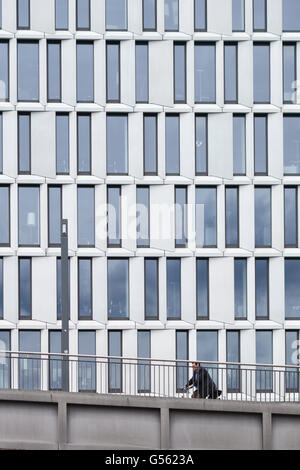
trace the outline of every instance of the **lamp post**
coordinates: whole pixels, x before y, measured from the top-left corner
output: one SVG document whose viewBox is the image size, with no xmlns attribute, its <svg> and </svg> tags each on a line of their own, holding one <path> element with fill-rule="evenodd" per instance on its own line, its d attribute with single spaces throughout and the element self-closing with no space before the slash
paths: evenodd
<svg viewBox="0 0 300 470">
<path fill-rule="evenodd" d="M 61 347 L 61 352 L 64 354 L 69 354 L 69 281 L 68 248 L 68 219 L 62 219 L 61 224 L 61 296 L 62 318 Z M 69 360 L 68 356 L 63 356 L 62 361 L 62 391 L 69 391 Z"/>
</svg>

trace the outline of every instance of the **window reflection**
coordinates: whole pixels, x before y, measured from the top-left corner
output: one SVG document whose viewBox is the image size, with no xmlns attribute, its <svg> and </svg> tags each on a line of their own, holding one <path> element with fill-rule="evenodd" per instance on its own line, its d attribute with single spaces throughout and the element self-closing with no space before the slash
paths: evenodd
<svg viewBox="0 0 300 470">
<path fill-rule="evenodd" d="M 283 31 L 300 31 L 300 4 L 298 0 L 283 0 Z"/>
<path fill-rule="evenodd" d="M 272 247 L 271 219 L 271 187 L 255 187 L 255 247 Z"/>
<path fill-rule="evenodd" d="M 78 391 L 86 391 L 96 391 L 96 362 L 94 358 L 80 357 L 78 365 Z M 78 351 L 79 355 L 87 355 L 96 356 L 96 335 L 95 331 L 78 331 Z"/>
<path fill-rule="evenodd" d="M 129 260 L 126 259 L 111 258 L 107 260 L 108 278 L 108 319 L 129 319 Z"/>
<path fill-rule="evenodd" d="M 217 247 L 217 192 L 216 187 L 206 187 L 202 186 L 200 187 L 196 187 L 196 241 L 197 247 Z"/>
<path fill-rule="evenodd" d="M 195 103 L 216 103 L 216 68 L 215 45 L 214 43 L 195 43 L 195 87 Z"/>
<path fill-rule="evenodd" d="M 77 81 L 77 102 L 94 102 L 94 47 L 92 42 L 82 41 L 77 41 L 77 58 L 76 67 L 77 75 L 76 73 Z"/>
<path fill-rule="evenodd" d="M 263 43 L 253 43 L 253 57 L 254 61 L 253 66 L 253 73 L 254 99 L 254 103 L 270 103 L 270 45 Z"/>
<path fill-rule="evenodd" d="M 107 174 L 128 174 L 128 132 L 127 115 L 109 115 L 108 113 L 107 118 Z"/>
<path fill-rule="evenodd" d="M 168 258 L 167 261 L 167 319 L 181 319 L 181 260 L 177 258 Z"/>
<path fill-rule="evenodd" d="M 19 201 L 18 206 L 19 218 L 19 246 L 40 246 L 40 218 L 39 195 L 39 186 L 19 186 Z"/>
<path fill-rule="evenodd" d="M 0 102 L 3 101 L 8 101 L 9 99 L 9 44 L 7 40 L 0 40 L 0 61 L 1 65 L 0 70 Z"/>
<path fill-rule="evenodd" d="M 209 259 L 197 259 L 196 264 L 197 293 L 197 319 L 208 319 L 209 317 Z"/>
<path fill-rule="evenodd" d="M 159 313 L 158 284 L 159 275 L 158 272 L 158 260 L 150 258 L 145 258 L 145 320 L 158 319 Z"/>
<path fill-rule="evenodd" d="M 300 319 L 300 259 L 290 259 L 286 258 L 285 261 L 285 318 L 289 318 Z"/>
<path fill-rule="evenodd" d="M 32 356 L 33 355 L 20 354 L 19 369 L 19 389 L 26 390 L 39 390 L 41 387 L 41 360 L 39 354 Z M 41 352 L 41 335 L 40 331 L 29 331 L 19 330 L 19 350 L 27 352 Z"/>
<path fill-rule="evenodd" d="M 256 331 L 256 363 L 261 364 L 273 364 L 273 331 Z M 269 392 L 273 391 L 273 377 L 272 368 L 268 367 L 257 367 L 256 380 L 256 388 L 257 392 Z"/>
<path fill-rule="evenodd" d="M 39 101 L 39 45 L 38 41 L 18 41 L 18 101 Z"/>
<path fill-rule="evenodd" d="M 283 129 L 284 151 L 284 172 L 286 175 L 295 174 L 297 175 L 300 174 L 300 116 L 285 115 L 283 119 Z"/>
<path fill-rule="evenodd" d="M 178 31 L 179 29 L 179 0 L 164 0 L 164 11 L 165 27 L 165 31 Z"/>
<path fill-rule="evenodd" d="M 268 319 L 269 315 L 269 263 L 268 259 L 260 258 L 255 259 L 255 290 L 256 312 L 256 319 Z"/>
<path fill-rule="evenodd" d="M 127 30 L 127 0 L 106 0 L 106 30 Z"/>
</svg>

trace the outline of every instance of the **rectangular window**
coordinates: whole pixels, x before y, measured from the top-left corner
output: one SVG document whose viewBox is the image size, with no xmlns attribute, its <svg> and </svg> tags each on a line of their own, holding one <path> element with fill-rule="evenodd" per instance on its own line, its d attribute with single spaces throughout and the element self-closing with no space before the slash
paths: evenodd
<svg viewBox="0 0 300 470">
<path fill-rule="evenodd" d="M 120 74 L 120 42 L 106 42 L 106 74 L 107 94 L 106 98 L 107 102 L 120 102 L 120 89 L 121 85 Z"/>
<path fill-rule="evenodd" d="M 135 72 L 136 98 L 136 103 L 148 103 L 149 99 L 149 74 L 148 51 L 148 42 L 136 42 L 135 53 L 136 51 Z"/>
<path fill-rule="evenodd" d="M 55 29 L 58 30 L 68 30 L 68 0 L 55 0 Z"/>
<path fill-rule="evenodd" d="M 176 360 L 180 361 L 189 359 L 189 331 L 180 331 L 176 330 Z M 176 392 L 182 392 L 188 382 L 189 378 L 189 364 L 184 362 L 178 362 L 176 365 Z"/>
<path fill-rule="evenodd" d="M 289 331 L 285 331 L 285 365 L 291 365 L 298 366 L 297 359 L 297 352 L 299 348 L 299 330 L 291 331 L 287 330 Z M 286 369 L 285 376 L 285 389 L 286 393 L 295 393 L 299 392 L 299 369 L 290 367 Z"/>
<path fill-rule="evenodd" d="M 0 61 L 1 65 L 0 70 L 0 102 L 5 101 L 9 101 L 9 44 L 8 40 L 0 40 Z"/>
<path fill-rule="evenodd" d="M 41 359 L 39 354 L 32 355 L 20 354 L 19 367 L 19 390 L 41 390 Z M 32 331 L 30 330 L 19 330 L 19 351 L 29 352 L 34 353 L 40 353 L 41 349 L 41 332 L 37 330 Z"/>
<path fill-rule="evenodd" d="M 95 188 L 91 186 L 78 186 L 77 191 L 77 221 L 78 225 L 77 238 L 78 247 L 95 247 Z"/>
<path fill-rule="evenodd" d="M 47 41 L 47 62 L 48 68 L 47 83 L 48 87 L 47 90 L 48 98 L 48 102 L 61 102 L 61 41 Z"/>
<path fill-rule="evenodd" d="M 76 29 L 79 30 L 89 30 L 90 28 L 90 0 L 76 0 Z"/>
<path fill-rule="evenodd" d="M 106 132 L 107 158 L 107 174 L 110 175 L 114 174 L 127 175 L 128 173 L 128 118 L 127 114 L 107 114 Z"/>
<path fill-rule="evenodd" d="M 157 175 L 157 115 L 153 114 L 144 114 L 144 175 Z"/>
<path fill-rule="evenodd" d="M 210 376 L 213 380 L 216 385 L 218 382 L 218 370 L 216 365 L 209 364 L 205 364 L 204 361 L 214 362 L 218 362 L 218 331 L 206 330 L 208 331 L 197 331 L 197 359 L 201 362 L 201 366 L 205 367 Z M 208 395 L 208 391 L 202 390 L 203 399 Z"/>
<path fill-rule="evenodd" d="M 245 31 L 245 0 L 232 0 L 232 31 L 235 32 L 241 32 Z"/>
<path fill-rule="evenodd" d="M 196 259 L 196 281 L 197 285 L 196 287 L 197 291 L 196 296 L 197 294 L 197 320 L 209 319 L 209 259 Z"/>
<path fill-rule="evenodd" d="M 151 361 L 138 361 L 138 393 L 149 393 L 151 390 Z M 149 359 L 151 356 L 151 331 L 146 331 L 141 330 L 137 332 L 137 350 L 138 358 L 144 358 Z"/>
<path fill-rule="evenodd" d="M 108 236 L 107 243 L 108 247 L 121 247 L 121 186 L 107 186 L 107 198 L 108 206 L 107 210 L 108 222 Z"/>
<path fill-rule="evenodd" d="M 235 315 L 235 320 L 247 320 L 247 258 L 234 258 L 234 293 Z"/>
<path fill-rule="evenodd" d="M 175 189 L 175 243 L 176 247 L 187 247 L 187 188 L 182 186 L 176 186 Z"/>
<path fill-rule="evenodd" d="M 56 269 L 57 269 L 56 274 L 57 297 L 57 320 L 61 320 L 62 316 L 62 300 L 61 279 L 61 258 L 57 258 L 57 262 Z M 70 259 L 68 259 L 68 283 L 69 289 L 68 287 L 69 293 L 69 319 L 70 317 Z"/>
<path fill-rule="evenodd" d="M 19 320 L 25 319 L 30 320 L 32 315 L 32 279 L 31 262 L 31 258 L 18 258 L 19 264 Z"/>
<path fill-rule="evenodd" d="M 284 115 L 283 120 L 283 139 L 284 149 L 283 147 L 284 155 L 284 175 L 300 175 L 300 115 Z"/>
<path fill-rule="evenodd" d="M 30 0 L 17 0 L 17 29 L 30 29 Z"/>
<path fill-rule="evenodd" d="M 267 30 L 267 0 L 253 0 L 253 31 L 256 32 L 262 32 Z"/>
<path fill-rule="evenodd" d="M 150 190 L 148 186 L 138 186 L 136 190 L 136 209 L 137 231 L 137 247 L 150 247 Z"/>
<path fill-rule="evenodd" d="M 269 260 L 266 258 L 257 258 L 255 261 L 255 292 L 256 314 L 256 319 L 269 319 Z"/>
<path fill-rule="evenodd" d="M 4 317 L 4 313 L 3 296 L 3 292 L 4 294 L 3 287 L 3 258 L 0 258 L 0 319 L 3 319 Z"/>
<path fill-rule="evenodd" d="M 77 116 L 77 173 L 87 175 L 91 174 L 91 115 L 86 113 L 78 113 Z"/>
<path fill-rule="evenodd" d="M 194 54 L 195 52 L 195 103 L 216 103 L 216 45 L 212 42 L 208 43 L 202 42 L 204 43 L 195 43 Z"/>
<path fill-rule="evenodd" d="M 165 147 L 166 169 L 166 175 L 180 175 L 180 116 L 177 114 L 166 114 L 165 121 Z"/>
<path fill-rule="evenodd" d="M 0 185 L 0 246 L 9 246 L 10 244 L 10 185 Z"/>
<path fill-rule="evenodd" d="M 179 0 L 164 0 L 164 15 L 165 27 L 165 31 L 179 31 Z"/>
<path fill-rule="evenodd" d="M 39 102 L 39 42 L 37 41 L 22 40 L 17 42 L 18 54 L 17 64 L 18 70 L 18 101 L 29 102 Z"/>
<path fill-rule="evenodd" d="M 61 243 L 61 231 L 62 209 L 62 190 L 61 186 L 55 186 L 49 185 L 48 188 L 48 245 L 58 247 Z"/>
<path fill-rule="evenodd" d="M 52 355 L 54 356 L 50 356 L 49 371 L 49 390 L 62 390 L 62 356 Z M 61 353 L 61 331 L 57 330 L 49 331 L 49 353 L 57 354 Z"/>
<path fill-rule="evenodd" d="M 56 174 L 69 174 L 69 113 L 56 113 Z"/>
<path fill-rule="evenodd" d="M 3 174 L 3 115 L 4 114 L 0 113 L 0 174 Z"/>
<path fill-rule="evenodd" d="M 18 174 L 31 174 L 31 117 L 30 113 L 18 113 Z"/>
<path fill-rule="evenodd" d="M 106 0 L 106 30 L 118 30 L 123 31 L 127 30 L 127 0 Z"/>
<path fill-rule="evenodd" d="M 254 165 L 255 175 L 268 175 L 268 116 L 260 114 L 258 115 L 254 115 Z"/>
<path fill-rule="evenodd" d="M 111 320 L 125 319 L 125 320 L 129 319 L 129 259 L 110 258 L 107 260 L 108 278 L 108 319 Z"/>
<path fill-rule="evenodd" d="M 197 31 L 206 31 L 207 29 L 207 0 L 194 0 L 194 30 Z"/>
<path fill-rule="evenodd" d="M 246 120 L 245 115 L 235 114 L 233 116 L 233 175 L 246 175 Z"/>
<path fill-rule="evenodd" d="M 232 331 L 228 330 L 226 333 L 226 362 L 233 363 L 240 363 L 240 331 Z M 240 392 L 241 371 L 239 365 L 229 365 L 227 371 L 227 392 L 232 393 L 236 393 Z"/>
<path fill-rule="evenodd" d="M 297 187 L 293 186 L 284 186 L 284 212 L 285 216 L 284 223 L 285 243 L 285 247 L 297 248 L 298 246 L 298 192 Z"/>
<path fill-rule="evenodd" d="M 20 185 L 18 189 L 18 214 L 19 228 L 18 232 L 19 238 L 19 246 L 40 246 L 40 190 L 39 186 Z"/>
<path fill-rule="evenodd" d="M 226 206 L 225 210 L 226 216 L 226 247 L 239 247 L 239 187 L 226 187 L 225 192 L 225 202 Z"/>
<path fill-rule="evenodd" d="M 76 66 L 77 88 L 77 102 L 94 102 L 94 47 L 93 42 L 87 41 L 77 41 L 77 59 Z"/>
<path fill-rule="evenodd" d="M 145 276 L 145 320 L 159 320 L 159 280 L 158 263 L 158 259 L 152 258 L 145 258 L 144 262 Z"/>
<path fill-rule="evenodd" d="M 96 392 L 96 362 L 94 358 L 84 357 L 80 357 L 78 365 L 78 392 Z M 78 354 L 94 356 L 96 355 L 96 331 L 84 331 L 80 330 L 78 333 Z"/>
<path fill-rule="evenodd" d="M 7 389 L 11 387 L 11 359 L 7 356 L 2 355 L 0 365 L 0 389 Z M 0 330 L 0 350 L 5 351 L 10 351 L 11 349 L 10 331 Z"/>
<path fill-rule="evenodd" d="M 181 320 L 181 258 L 167 258 L 167 320 Z"/>
<path fill-rule="evenodd" d="M 93 315 L 92 298 L 92 258 L 79 258 L 78 261 L 78 320 L 91 320 Z"/>
<path fill-rule="evenodd" d="M 108 389 L 109 393 L 122 393 L 122 387 L 123 378 L 122 371 L 122 359 L 109 359 L 108 380 Z M 123 348 L 122 341 L 122 331 L 108 331 L 108 355 L 120 358 L 122 357 L 122 352 Z"/>
<path fill-rule="evenodd" d="M 225 103 L 238 103 L 238 47 L 237 43 L 224 43 L 224 82 L 225 86 L 224 93 L 224 97 Z"/>
<path fill-rule="evenodd" d="M 158 0 L 143 0 L 143 31 L 156 31 L 157 27 L 157 8 L 156 1 Z"/>
<path fill-rule="evenodd" d="M 256 363 L 261 364 L 273 364 L 273 332 L 270 330 L 266 331 L 256 331 Z M 265 393 L 273 391 L 273 375 L 272 368 L 262 366 L 257 368 L 256 377 L 256 391 Z"/>
<path fill-rule="evenodd" d="M 0 29 L 2 29 L 2 0 L 0 0 Z"/>
<path fill-rule="evenodd" d="M 181 42 L 174 42 L 174 103 L 186 103 L 186 44 Z"/>
<path fill-rule="evenodd" d="M 285 261 L 285 319 L 300 319 L 300 259 L 286 258 Z"/>
<path fill-rule="evenodd" d="M 297 93 L 296 87 L 297 73 L 297 52 L 296 43 L 283 43 L 283 99 L 284 103 L 296 103 Z"/>
<path fill-rule="evenodd" d="M 300 4 L 298 0 L 283 0 L 283 31 L 298 32 L 300 31 Z"/>
<path fill-rule="evenodd" d="M 253 81 L 254 103 L 270 103 L 270 43 L 253 43 Z"/>
<path fill-rule="evenodd" d="M 260 248 L 261 247 L 271 247 L 272 245 L 271 208 L 271 187 L 257 186 L 255 188 L 255 246 Z"/>
<path fill-rule="evenodd" d="M 195 144 L 196 166 L 196 175 L 207 175 L 208 169 L 208 156 L 207 133 L 207 115 L 195 115 L 195 123 L 196 139 Z"/>
<path fill-rule="evenodd" d="M 200 187 L 196 187 L 196 243 L 197 247 L 217 247 L 217 188 L 212 186 L 208 187 L 202 186 Z"/>
</svg>

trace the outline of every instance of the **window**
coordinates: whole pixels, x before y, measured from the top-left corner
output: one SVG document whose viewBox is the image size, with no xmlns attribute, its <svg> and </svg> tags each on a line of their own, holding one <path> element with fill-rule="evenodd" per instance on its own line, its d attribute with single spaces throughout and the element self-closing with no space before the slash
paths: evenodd
<svg viewBox="0 0 300 470">
<path fill-rule="evenodd" d="M 283 0 L 283 31 L 300 31 L 300 5 L 298 1 L 299 0 Z"/>
<path fill-rule="evenodd" d="M 108 380 L 109 390 L 108 388 L 109 393 L 122 393 L 122 359 L 109 359 Z M 116 357 L 122 357 L 122 348 L 123 350 L 122 341 L 122 331 L 108 331 L 108 355 Z"/>
<path fill-rule="evenodd" d="M 209 259 L 196 259 L 196 281 L 197 285 L 196 287 L 197 291 L 196 296 L 197 294 L 197 320 L 205 319 L 209 319 Z"/>
<path fill-rule="evenodd" d="M 93 315 L 92 298 L 92 258 L 79 258 L 78 261 L 78 307 L 79 305 L 78 314 L 78 320 L 84 320 L 86 319 L 91 320 Z"/>
<path fill-rule="evenodd" d="M 3 258 L 0 258 L 0 319 L 3 319 L 4 317 L 4 312 L 3 295 L 4 292 L 3 287 Z M 0 337 L 0 347 L 1 345 L 1 335 Z"/>
<path fill-rule="evenodd" d="M 253 74 L 254 79 L 253 83 L 254 99 L 254 103 L 270 103 L 270 45 L 267 43 L 253 43 L 253 57 L 254 61 L 253 66 Z"/>
<path fill-rule="evenodd" d="M 76 66 L 77 78 L 77 102 L 94 102 L 94 47 L 93 42 L 83 41 L 77 41 L 77 62 Z"/>
<path fill-rule="evenodd" d="M 241 32 L 245 31 L 245 0 L 232 0 L 232 31 L 235 32 Z"/>
<path fill-rule="evenodd" d="M 234 294 L 235 316 L 235 320 L 247 320 L 247 258 L 234 258 Z"/>
<path fill-rule="evenodd" d="M 17 0 L 17 29 L 30 29 L 30 0 Z"/>
<path fill-rule="evenodd" d="M 2 29 L 2 0 L 0 0 L 0 29 Z"/>
<path fill-rule="evenodd" d="M 296 70 L 297 64 L 296 47 L 296 43 L 283 43 L 283 99 L 284 103 L 296 103 L 297 92 L 296 87 L 297 74 Z"/>
<path fill-rule="evenodd" d="M 86 113 L 78 113 L 77 116 L 77 173 L 87 175 L 91 174 L 91 115 Z"/>
<path fill-rule="evenodd" d="M 18 71 L 18 101 L 39 102 L 39 41 L 18 41 L 18 57 L 17 61 Z"/>
<path fill-rule="evenodd" d="M 39 204 L 40 191 L 39 186 L 20 185 L 18 189 L 19 200 L 18 205 L 19 237 L 19 246 L 40 246 L 40 202 Z"/>
<path fill-rule="evenodd" d="M 232 331 L 228 330 L 226 333 L 226 362 L 233 363 L 240 363 L 240 331 Z M 229 365 L 227 371 L 227 391 L 230 393 L 236 393 L 240 391 L 240 387 L 241 371 L 239 365 Z"/>
<path fill-rule="evenodd" d="M 144 114 L 144 175 L 157 175 L 157 116 L 154 114 Z"/>
<path fill-rule="evenodd" d="M 77 191 L 77 208 L 78 210 L 77 214 L 78 228 L 77 234 L 78 240 L 78 247 L 94 247 L 95 245 L 95 191 L 94 187 L 88 186 L 78 186 Z"/>
<path fill-rule="evenodd" d="M 89 30 L 90 28 L 90 0 L 76 0 L 76 29 L 79 30 Z"/>
<path fill-rule="evenodd" d="M 271 219 L 271 187 L 257 186 L 255 188 L 255 247 L 272 247 Z"/>
<path fill-rule="evenodd" d="M 108 276 L 108 320 L 119 319 L 129 319 L 129 259 L 110 258 L 107 260 Z"/>
<path fill-rule="evenodd" d="M 285 217 L 284 221 L 285 241 L 285 247 L 292 247 L 297 248 L 298 246 L 298 192 L 297 187 L 293 186 L 284 186 L 284 211 Z"/>
<path fill-rule="evenodd" d="M 196 243 L 197 247 L 217 247 L 217 191 L 216 187 L 208 187 L 202 186 L 200 187 L 196 187 Z"/>
<path fill-rule="evenodd" d="M 50 356 L 49 371 L 49 390 L 62 390 L 62 356 L 52 355 L 54 356 Z M 61 353 L 61 331 L 57 330 L 49 331 L 49 353 L 57 354 Z"/>
<path fill-rule="evenodd" d="M 148 103 L 149 99 L 149 75 L 148 52 L 148 42 L 136 42 L 136 46 L 135 51 L 136 51 L 135 72 L 136 97 L 136 103 Z"/>
<path fill-rule="evenodd" d="M 57 258 L 57 264 L 56 266 L 57 270 L 56 275 L 57 295 L 57 320 L 61 320 L 62 318 L 62 303 L 61 274 L 61 258 Z M 70 316 L 70 258 L 68 261 L 68 280 L 69 300 L 68 304 L 69 306 L 69 318 Z"/>
<path fill-rule="evenodd" d="M 48 89 L 48 102 L 61 102 L 61 41 L 48 41 L 47 46 L 48 71 L 47 81 Z"/>
<path fill-rule="evenodd" d="M 216 48 L 215 43 L 195 43 L 195 78 L 194 76 L 195 84 L 195 103 L 216 103 L 216 54 L 215 50 Z"/>
<path fill-rule="evenodd" d="M 48 188 L 48 246 L 60 246 L 61 242 L 61 231 L 62 209 L 62 190 L 61 186 L 55 186 L 49 185 Z"/>
<path fill-rule="evenodd" d="M 7 185 L 0 185 L 0 246 L 10 246 L 10 187 Z"/>
<path fill-rule="evenodd" d="M 267 0 L 253 0 L 253 31 L 258 31 L 258 32 L 267 30 Z"/>
<path fill-rule="evenodd" d="M 181 319 L 181 259 L 177 258 L 167 258 L 167 320 Z"/>
<path fill-rule="evenodd" d="M 206 6 L 207 0 L 194 0 L 194 27 L 195 31 L 206 31 L 207 27 L 206 21 L 207 17 L 207 10 L 206 12 L 207 4 Z"/>
<path fill-rule="evenodd" d="M 238 103 L 238 47 L 236 43 L 224 43 L 224 80 L 225 86 L 224 95 L 225 103 Z"/>
<path fill-rule="evenodd" d="M 148 186 L 138 186 L 136 190 L 136 201 L 137 207 L 136 211 L 137 229 L 137 247 L 150 247 L 150 190 Z"/>
<path fill-rule="evenodd" d="M 78 365 L 78 392 L 96 392 L 96 362 L 94 358 L 80 357 Z M 84 331 L 80 330 L 78 333 L 78 354 L 94 356 L 96 355 L 96 331 Z"/>
<path fill-rule="evenodd" d="M 179 29 L 179 0 L 164 0 L 164 13 L 165 27 L 165 31 L 178 31 Z"/>
<path fill-rule="evenodd" d="M 180 361 L 189 359 L 189 335 L 188 331 L 180 331 L 176 330 L 176 360 Z M 181 362 L 176 363 L 176 392 L 182 392 L 188 382 L 189 378 L 189 363 Z"/>
<path fill-rule="evenodd" d="M 10 363 L 11 361 L 9 357 L 5 357 L 4 355 L 1 356 L 0 369 L 0 389 L 6 389 L 10 388 L 11 384 L 10 375 L 11 374 L 10 367 Z M 5 351 L 11 351 L 10 331 L 2 330 L 0 330 L 0 350 Z"/>
<path fill-rule="evenodd" d="M 180 175 L 180 116 L 177 114 L 166 114 L 165 121 L 165 130 L 166 134 L 165 137 L 165 141 L 166 175 Z"/>
<path fill-rule="evenodd" d="M 174 45 L 174 103 L 186 103 L 186 47 L 185 43 L 179 42 L 175 42 Z"/>
<path fill-rule="evenodd" d="M 298 364 L 297 352 L 299 348 L 299 330 L 293 331 L 289 330 L 285 332 L 285 365 L 292 365 L 297 366 Z M 299 369 L 290 367 L 286 369 L 285 376 L 285 387 L 287 393 L 295 393 L 299 392 Z"/>
<path fill-rule="evenodd" d="M 145 274 L 145 320 L 158 320 L 159 316 L 159 284 L 158 259 L 152 258 L 145 258 L 144 262 Z"/>
<path fill-rule="evenodd" d="M 261 364 L 273 364 L 273 332 L 269 330 L 270 331 L 261 330 L 263 331 L 256 331 L 256 363 Z M 273 375 L 271 367 L 258 367 L 256 374 L 256 392 L 273 392 Z"/>
<path fill-rule="evenodd" d="M 19 320 L 26 319 L 31 319 L 32 313 L 32 281 L 31 262 L 31 258 L 18 258 L 19 264 Z"/>
<path fill-rule="evenodd" d="M 68 0 L 55 0 L 55 29 L 58 30 L 68 30 Z"/>
<path fill-rule="evenodd" d="M 69 113 L 57 113 L 56 116 L 56 174 L 69 174 Z"/>
<path fill-rule="evenodd" d="M 106 130 L 107 134 L 106 138 L 107 146 L 107 174 L 121 174 L 125 175 L 128 174 L 128 119 L 126 114 L 107 114 L 107 123 Z"/>
<path fill-rule="evenodd" d="M 30 113 L 18 113 L 18 174 L 31 174 L 31 120 Z"/>
<path fill-rule="evenodd" d="M 20 354 L 19 367 L 19 389 L 24 390 L 41 390 L 41 359 L 39 354 L 33 355 Z M 22 351 L 36 353 L 40 353 L 41 349 L 41 332 L 36 330 L 33 331 L 29 330 L 19 330 L 19 351 Z"/>
<path fill-rule="evenodd" d="M 257 258 L 255 261 L 255 291 L 256 313 L 256 319 L 269 319 L 269 260 L 265 258 Z"/>
<path fill-rule="evenodd" d="M 233 116 L 233 175 L 246 175 L 246 120 L 245 115 L 235 114 Z"/>
<path fill-rule="evenodd" d="M 186 247 L 187 243 L 187 188 L 182 186 L 176 186 L 175 189 L 175 243 L 176 247 Z"/>
<path fill-rule="evenodd" d="M 146 393 L 151 391 L 151 361 L 138 361 L 138 393 Z M 137 350 L 138 358 L 144 358 L 149 359 L 151 356 L 151 331 L 141 331 L 143 330 L 137 332 Z"/>
<path fill-rule="evenodd" d="M 157 27 L 156 16 L 157 18 L 157 14 L 156 7 L 157 9 L 156 1 L 158 0 L 143 0 L 143 30 L 146 31 L 155 31 Z"/>
<path fill-rule="evenodd" d="M 216 365 L 202 363 L 206 361 L 213 362 L 218 362 L 218 331 L 206 330 L 208 331 L 197 331 L 197 359 L 201 362 L 201 366 L 204 366 L 216 384 L 218 383 L 218 370 Z"/>
<path fill-rule="evenodd" d="M 4 114 L 0 113 L 0 174 L 3 174 L 3 115 Z"/>
<path fill-rule="evenodd" d="M 127 30 L 127 0 L 106 0 L 106 30 Z"/>
<path fill-rule="evenodd" d="M 239 247 L 239 187 L 226 187 L 225 191 L 226 209 L 225 208 L 226 214 L 226 247 Z"/>
<path fill-rule="evenodd" d="M 1 65 L 0 72 L 0 102 L 5 101 L 9 101 L 9 42 L 6 40 L 0 40 L 0 61 Z"/>
<path fill-rule="evenodd" d="M 254 165 L 255 175 L 268 175 L 268 119 L 267 115 L 260 115 L 254 115 L 254 154 L 255 160 Z"/>
<path fill-rule="evenodd" d="M 283 120 L 283 136 L 284 150 L 284 175 L 300 175 L 300 115 L 284 115 Z"/>
<path fill-rule="evenodd" d="M 286 258 L 285 261 L 285 319 L 300 319 L 300 263 L 300 259 Z"/>
<path fill-rule="evenodd" d="M 107 241 L 108 247 L 121 247 L 121 186 L 108 186 L 107 189 L 107 195 L 108 207 L 107 211 L 108 217 L 108 239 Z"/>
<path fill-rule="evenodd" d="M 107 69 L 106 73 L 107 95 L 107 102 L 120 102 L 120 42 L 106 42 L 106 55 Z"/>
<path fill-rule="evenodd" d="M 195 115 L 195 121 L 196 139 L 195 143 L 196 165 L 196 175 L 207 175 L 208 169 L 208 160 L 207 162 L 208 157 L 207 152 L 208 148 L 207 143 L 207 115 Z"/>
</svg>

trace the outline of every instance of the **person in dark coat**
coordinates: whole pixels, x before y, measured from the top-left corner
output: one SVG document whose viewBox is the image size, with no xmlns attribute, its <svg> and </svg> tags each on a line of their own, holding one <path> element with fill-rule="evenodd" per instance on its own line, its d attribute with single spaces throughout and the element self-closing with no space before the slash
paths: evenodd
<svg viewBox="0 0 300 470">
<path fill-rule="evenodd" d="M 222 392 L 217 389 L 216 385 L 210 376 L 206 368 L 202 367 L 197 361 L 192 364 L 193 370 L 193 376 L 186 385 L 184 389 L 189 389 L 194 387 L 194 391 L 192 397 L 193 398 L 204 398 L 215 399 L 219 397 Z"/>
</svg>

